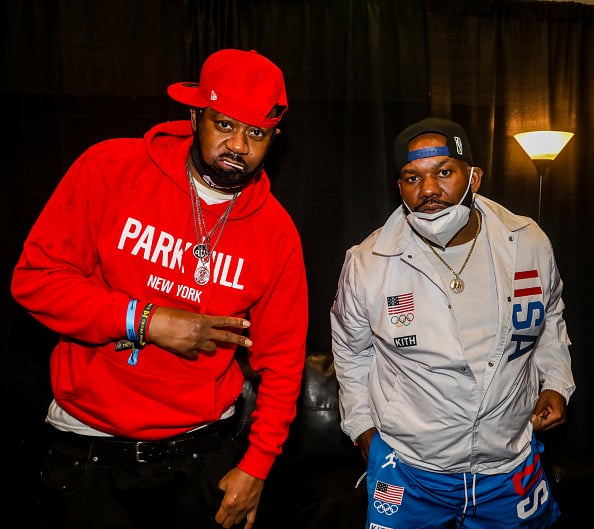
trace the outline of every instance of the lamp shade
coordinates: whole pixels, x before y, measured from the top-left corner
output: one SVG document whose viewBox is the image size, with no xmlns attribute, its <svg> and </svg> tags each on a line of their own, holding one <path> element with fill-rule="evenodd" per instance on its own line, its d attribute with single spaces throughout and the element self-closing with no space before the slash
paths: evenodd
<svg viewBox="0 0 594 529">
<path fill-rule="evenodd" d="M 514 137 L 532 160 L 554 160 L 575 134 L 570 132 L 556 131 L 532 131 L 516 134 Z"/>
</svg>

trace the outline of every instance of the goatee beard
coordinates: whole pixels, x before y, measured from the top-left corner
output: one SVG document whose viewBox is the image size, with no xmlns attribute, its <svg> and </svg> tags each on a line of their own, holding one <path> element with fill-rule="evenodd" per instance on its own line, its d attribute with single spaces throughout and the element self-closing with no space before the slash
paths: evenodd
<svg viewBox="0 0 594 529">
<path fill-rule="evenodd" d="M 206 163 L 202 155 L 197 135 L 196 133 L 194 142 L 191 147 L 191 154 L 194 165 L 205 182 L 211 187 L 217 190 L 231 192 L 235 192 L 240 190 L 259 175 L 263 166 L 263 161 L 252 171 L 248 172 L 244 172 L 238 169 L 230 169 L 226 170 L 217 165 Z"/>
</svg>

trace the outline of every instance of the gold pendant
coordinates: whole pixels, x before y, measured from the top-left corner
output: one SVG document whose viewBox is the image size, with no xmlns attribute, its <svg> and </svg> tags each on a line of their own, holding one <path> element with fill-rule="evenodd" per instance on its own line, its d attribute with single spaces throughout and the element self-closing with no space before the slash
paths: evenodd
<svg viewBox="0 0 594 529">
<path fill-rule="evenodd" d="M 450 285 L 449 285 L 451 290 L 456 293 L 461 293 L 464 289 L 464 283 L 462 279 L 458 277 L 456 277 L 450 281 Z"/>
</svg>

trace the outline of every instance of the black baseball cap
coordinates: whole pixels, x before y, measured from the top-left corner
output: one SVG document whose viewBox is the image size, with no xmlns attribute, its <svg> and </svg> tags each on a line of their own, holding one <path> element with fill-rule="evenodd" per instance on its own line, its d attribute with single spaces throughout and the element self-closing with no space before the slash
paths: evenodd
<svg viewBox="0 0 594 529">
<path fill-rule="evenodd" d="M 438 118 L 427 118 L 410 125 L 397 135 L 395 142 L 395 156 L 396 168 L 399 173 L 404 165 L 416 159 L 437 156 L 447 156 L 459 159 L 473 165 L 471 150 L 469 141 L 465 131 L 461 125 L 448 119 Z M 409 152 L 409 142 L 415 138 L 426 133 L 438 133 L 442 135 L 446 138 L 446 146 L 440 147 L 430 147 Z"/>
</svg>

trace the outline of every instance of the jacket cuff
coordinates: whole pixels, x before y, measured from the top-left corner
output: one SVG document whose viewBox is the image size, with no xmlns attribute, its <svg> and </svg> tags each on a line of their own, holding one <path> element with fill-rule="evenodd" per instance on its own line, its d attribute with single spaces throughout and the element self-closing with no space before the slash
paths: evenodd
<svg viewBox="0 0 594 529">
<path fill-rule="evenodd" d="M 575 388 L 574 386 L 568 388 L 564 386 L 560 383 L 556 383 L 555 381 L 548 381 L 543 384 L 541 388 L 541 392 L 545 390 L 552 390 L 562 395 L 565 399 L 567 405 L 569 402 L 571 394 L 572 395 Z"/>
</svg>

